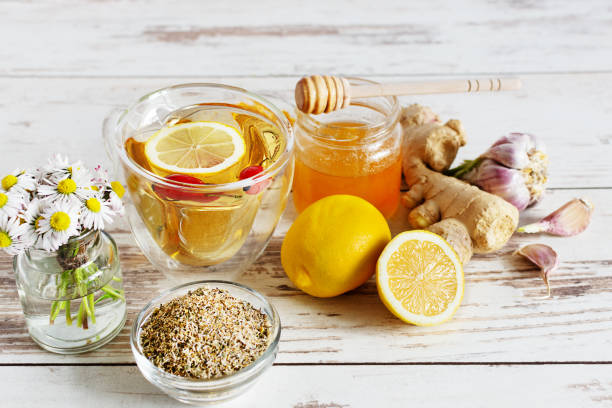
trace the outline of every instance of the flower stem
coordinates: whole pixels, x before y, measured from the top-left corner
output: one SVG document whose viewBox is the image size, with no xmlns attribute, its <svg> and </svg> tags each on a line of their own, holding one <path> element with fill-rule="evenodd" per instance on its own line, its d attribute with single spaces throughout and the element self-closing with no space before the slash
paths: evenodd
<svg viewBox="0 0 612 408">
<path fill-rule="evenodd" d="M 124 301 L 125 301 L 123 294 L 118 291 L 117 291 L 109 285 L 106 285 L 100 289 L 109 295 L 114 298 L 118 298 Z"/>
<path fill-rule="evenodd" d="M 50 317 L 50 324 L 54 324 L 55 319 L 58 315 L 60 311 L 60 301 L 53 301 L 51 306 Z"/>
<path fill-rule="evenodd" d="M 93 304 L 98 304 L 96 303 L 100 302 L 105 299 L 116 299 L 109 295 L 110 294 L 105 293 L 105 294 L 101 296 L 93 302 L 95 303 Z"/>
<path fill-rule="evenodd" d="M 83 297 L 81 300 L 81 303 L 83 306 L 84 311 L 87 316 L 91 316 L 92 314 L 92 312 L 89 306 L 88 295 L 87 297 Z"/>
<path fill-rule="evenodd" d="M 96 318 L 95 314 L 96 304 L 106 299 L 121 300 L 125 301 L 123 291 L 115 289 L 109 284 L 97 289 L 103 292 L 97 300 L 95 297 L 95 292 L 88 293 L 93 287 L 97 287 L 100 283 L 100 276 L 93 280 L 91 278 L 99 269 L 95 263 L 91 263 L 77 268 L 73 270 L 69 269 L 65 270 L 56 277 L 57 291 L 58 299 L 62 299 L 69 295 L 68 288 L 73 287 L 72 293 L 72 297 L 81 299 L 76 317 L 76 326 L 84 329 L 88 329 L 88 319 L 92 324 L 96 324 Z M 56 300 L 52 302 L 50 313 L 50 324 L 53 324 L 59 313 L 65 310 L 65 318 L 67 327 L 73 325 L 73 319 L 70 308 L 71 300 Z M 121 278 L 113 276 L 112 281 L 117 282 L 121 282 Z"/>
<path fill-rule="evenodd" d="M 83 304 L 81 301 L 77 315 L 77 327 L 82 327 L 83 323 L 83 316 L 84 312 L 83 308 Z"/>
<path fill-rule="evenodd" d="M 87 302 L 89 307 L 92 324 L 94 324 L 96 323 L 95 314 L 95 309 L 94 294 L 91 294 L 87 296 L 86 301 Z"/>
<path fill-rule="evenodd" d="M 67 326 L 71 326 L 72 324 L 72 320 L 70 308 L 70 301 L 68 300 L 66 301 L 64 301 L 65 309 L 65 314 L 66 324 Z"/>
</svg>

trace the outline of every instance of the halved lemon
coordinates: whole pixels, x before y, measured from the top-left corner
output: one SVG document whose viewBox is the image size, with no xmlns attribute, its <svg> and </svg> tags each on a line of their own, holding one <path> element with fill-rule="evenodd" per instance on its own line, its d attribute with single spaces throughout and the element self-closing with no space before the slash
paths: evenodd
<svg viewBox="0 0 612 408">
<path fill-rule="evenodd" d="M 168 174 L 188 174 L 196 176 L 204 176 L 218 173 L 227 169 L 234 165 L 244 156 L 246 148 L 244 140 L 238 130 L 225 124 L 210 121 L 184 123 L 169 127 L 163 128 L 146 142 L 145 149 L 145 154 L 152 166 Z"/>
<path fill-rule="evenodd" d="M 460 305 L 464 291 L 464 277 L 462 265 L 457 255 L 450 245 L 440 236 L 425 230 L 415 230 L 401 233 L 391 240 L 380 255 L 377 265 L 377 284 L 379 295 L 384 304 L 392 313 L 405 322 L 422 326 L 436 325 L 444 322 L 452 317 Z"/>
</svg>

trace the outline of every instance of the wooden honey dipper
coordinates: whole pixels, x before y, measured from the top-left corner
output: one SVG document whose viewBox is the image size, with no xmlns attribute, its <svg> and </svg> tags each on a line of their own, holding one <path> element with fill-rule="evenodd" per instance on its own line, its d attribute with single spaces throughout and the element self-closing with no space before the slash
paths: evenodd
<svg viewBox="0 0 612 408">
<path fill-rule="evenodd" d="M 350 85 L 346 78 L 323 75 L 315 75 L 301 78 L 296 85 L 295 92 L 295 100 L 297 108 L 302 112 L 316 114 L 327 113 L 347 107 L 350 103 L 351 98 L 359 98 L 396 95 L 408 95 L 446 93 L 493 92 L 507 90 L 517 90 L 521 88 L 521 80 L 517 78 L 500 78 L 468 79 L 425 81 L 383 84 L 371 84 L 355 86 Z"/>
</svg>

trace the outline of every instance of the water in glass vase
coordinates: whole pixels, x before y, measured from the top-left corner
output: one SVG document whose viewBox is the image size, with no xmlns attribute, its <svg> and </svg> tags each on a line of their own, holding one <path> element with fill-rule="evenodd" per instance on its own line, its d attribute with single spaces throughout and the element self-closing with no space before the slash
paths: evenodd
<svg viewBox="0 0 612 408">
<path fill-rule="evenodd" d="M 95 320 L 86 314 L 78 315 L 82 301 L 79 299 L 70 301 L 70 317 L 65 303 L 59 306 L 58 315 L 50 324 L 50 311 L 53 307 L 53 301 L 39 298 L 35 299 L 32 295 L 22 294 L 28 298 L 28 308 L 23 310 L 27 327 L 32 336 L 37 340 L 44 338 L 45 342 L 40 345 L 46 348 L 64 349 L 67 345 L 72 351 L 90 346 L 116 334 L 117 328 L 122 329 L 117 323 L 123 321 L 126 311 L 126 305 L 124 300 L 120 298 L 103 298 L 106 292 L 101 289 L 91 294 L 95 297 L 94 306 Z"/>
<path fill-rule="evenodd" d="M 109 235 L 93 231 L 71 240 L 57 252 L 29 251 L 14 258 L 14 264 L 18 291 L 28 330 L 31 336 L 41 347 L 54 352 L 66 354 L 85 352 L 101 346 L 114 338 L 124 325 L 126 314 L 126 304 L 123 289 L 121 272 L 115 243 Z"/>
</svg>

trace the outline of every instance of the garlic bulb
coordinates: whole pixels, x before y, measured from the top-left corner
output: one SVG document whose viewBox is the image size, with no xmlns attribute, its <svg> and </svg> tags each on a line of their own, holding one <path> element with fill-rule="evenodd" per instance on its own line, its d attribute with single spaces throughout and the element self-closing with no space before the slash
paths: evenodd
<svg viewBox="0 0 612 408">
<path fill-rule="evenodd" d="M 561 207 L 539 221 L 535 223 L 529 224 L 518 228 L 517 232 L 526 233 L 546 232 L 553 235 L 566 236 L 571 236 L 576 235 L 584 231 L 589 225 L 594 207 L 589 200 L 582 198 L 577 198 L 568 202 Z"/>
<path fill-rule="evenodd" d="M 448 171 L 447 174 L 464 180 L 486 191 L 499 196 L 516 206 L 519 210 L 523 210 L 539 200 L 544 192 L 547 179 L 548 158 L 544 151 L 543 145 L 534 135 L 523 133 L 511 133 L 497 140 L 486 152 L 474 160 L 467 160 L 461 165 Z"/>
<path fill-rule="evenodd" d="M 558 267 L 559 262 L 557 253 L 549 246 L 544 244 L 530 244 L 519 249 L 514 253 L 524 256 L 541 269 L 541 276 L 547 287 L 549 298 L 551 293 L 548 277 L 550 273 L 554 272 Z"/>
</svg>

